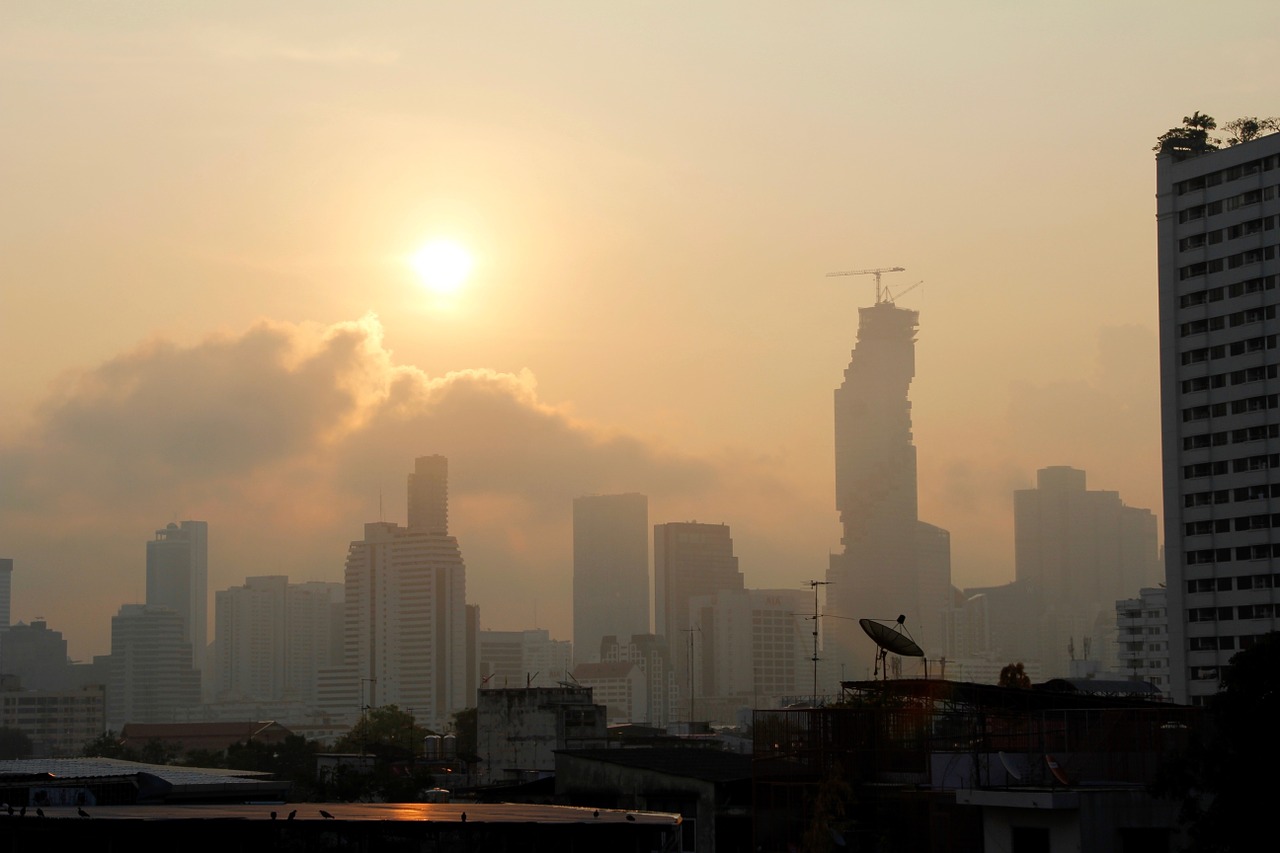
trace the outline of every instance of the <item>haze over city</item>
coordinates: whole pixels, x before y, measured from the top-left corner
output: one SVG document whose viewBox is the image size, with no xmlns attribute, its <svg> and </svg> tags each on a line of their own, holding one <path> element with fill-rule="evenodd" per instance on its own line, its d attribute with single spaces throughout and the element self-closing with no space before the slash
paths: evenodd
<svg viewBox="0 0 1280 853">
<path fill-rule="evenodd" d="M 902 265 L 887 281 L 921 317 L 911 414 L 919 461 L 920 516 L 950 530 L 955 585 L 999 584 L 1012 578 L 1012 489 L 1033 486 L 1038 467 L 1067 464 L 1089 471 L 1089 485 L 1160 511 L 1153 154 L 1154 137 L 1197 108 L 1225 117 L 1259 112 L 1277 42 L 1274 4 L 1148 4 L 1013 8 L 1005 4 L 663 3 L 623 8 L 580 2 L 331 6 L 296 3 L 54 7 L 7 3 L 0 32 L 0 176 L 10 201 L 1 209 L 0 394 L 0 554 L 14 558 L 13 621 L 43 617 L 67 636 L 74 659 L 107 651 L 111 616 L 123 601 L 142 601 L 144 543 L 170 520 L 208 520 L 210 590 L 262 573 L 340 582 L 346 549 L 367 521 L 405 519 L 404 474 L 416 455 L 449 457 L 450 527 L 466 554 L 469 598 L 489 628 L 543 627 L 571 635 L 571 499 L 587 493 L 644 492 L 651 521 L 727 522 L 750 585 L 792 587 L 823 575 L 841 537 L 833 484 L 832 400 L 874 285 L 869 278 L 824 278 L 829 270 Z M 451 240 L 475 265 L 451 294 L 426 286 L 411 258 L 433 240 Z M 1171 66 L 1195 58 L 1217 72 L 1167 86 Z"/>
</svg>

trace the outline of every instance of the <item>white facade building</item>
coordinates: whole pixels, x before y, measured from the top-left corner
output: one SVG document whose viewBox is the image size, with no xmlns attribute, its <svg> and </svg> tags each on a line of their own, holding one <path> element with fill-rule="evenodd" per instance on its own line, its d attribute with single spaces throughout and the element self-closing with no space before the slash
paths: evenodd
<svg viewBox="0 0 1280 853">
<path fill-rule="evenodd" d="M 1115 604 L 1117 634 L 1115 667 L 1117 672 L 1145 681 L 1156 687 L 1168 698 L 1173 694 L 1170 679 L 1167 602 L 1166 590 L 1162 588 L 1143 588 L 1138 598 L 1118 600 Z"/>
<path fill-rule="evenodd" d="M 1262 634 L 1280 627 L 1280 531 L 1280 323 L 1278 319 L 1280 260 L 1280 133 L 1216 151 L 1188 139 L 1166 142 L 1157 158 L 1157 206 L 1165 544 L 1169 619 L 1170 673 L 1175 701 L 1200 704 L 1218 689 L 1222 669 L 1234 654 Z"/>
<path fill-rule="evenodd" d="M 364 695 L 361 703 L 376 707 L 391 704 L 411 710 L 428 727 L 442 731 L 453 713 L 469 707 L 475 696 L 467 690 L 474 682 L 474 672 L 469 672 L 465 566 L 457 541 L 440 528 L 447 517 L 445 498 L 424 488 L 424 484 L 442 492 L 448 485 L 441 476 L 423 476 L 423 465 L 410 478 L 411 507 L 423 526 L 402 527 L 390 522 L 366 523 L 363 539 L 350 543 L 345 572 L 345 656 Z M 428 473 L 439 474 L 440 463 L 429 462 Z"/>
</svg>

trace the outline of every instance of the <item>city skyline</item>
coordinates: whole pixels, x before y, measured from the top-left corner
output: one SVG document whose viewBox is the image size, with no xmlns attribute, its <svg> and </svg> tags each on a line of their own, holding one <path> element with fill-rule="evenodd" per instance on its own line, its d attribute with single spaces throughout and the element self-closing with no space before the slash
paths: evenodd
<svg viewBox="0 0 1280 853">
<path fill-rule="evenodd" d="M 210 13 L 161 7 L 69 19 L 19 1 L 0 45 L 9 132 L 0 137 L 0 169 L 15 201 L 0 216 L 7 269 L 0 357 L 23 368 L 0 376 L 0 554 L 14 558 L 13 621 L 46 617 L 81 661 L 107 649 L 110 618 L 120 602 L 143 600 L 136 543 L 169 519 L 202 518 L 213 526 L 208 584 L 219 590 L 255 574 L 338 581 L 350 529 L 378 518 L 405 518 L 402 461 L 428 449 L 449 457 L 456 476 L 449 527 L 468 542 L 469 585 L 488 625 L 570 633 L 572 496 L 633 491 L 649 495 L 651 521 L 701 519 L 730 524 L 744 572 L 760 587 L 792 586 L 821 575 L 841 536 L 832 496 L 830 402 L 872 283 L 822 276 L 847 267 L 903 265 L 890 286 L 926 283 L 902 298 L 925 324 L 913 388 L 921 516 L 950 531 L 956 585 L 1004 583 L 1013 577 L 1012 494 L 1046 465 L 1074 465 L 1141 507 L 1159 505 L 1153 185 L 1153 138 L 1196 108 L 1226 119 L 1267 109 L 1247 85 L 1272 36 L 1190 3 L 1162 16 L 1087 4 L 1066 10 L 859 9 L 828 2 L 807 9 L 657 6 L 624 14 L 561 1 L 494 17 L 460 9 L 316 12 L 293 4 Z M 423 292 L 403 259 L 437 233 L 467 243 L 478 259 L 470 282 L 449 300 Z M 1152 73 L 1179 44 L 1215 57 L 1222 72 L 1175 88 Z M 1250 20 L 1275 20 L 1271 5 L 1254 4 Z"/>
</svg>

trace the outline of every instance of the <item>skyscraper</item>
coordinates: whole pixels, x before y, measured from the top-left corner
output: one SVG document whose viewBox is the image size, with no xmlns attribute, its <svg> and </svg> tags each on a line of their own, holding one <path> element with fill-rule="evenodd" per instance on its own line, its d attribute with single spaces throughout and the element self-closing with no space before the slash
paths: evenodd
<svg viewBox="0 0 1280 853">
<path fill-rule="evenodd" d="M 666 638 L 679 683 L 685 689 L 689 684 L 689 644 L 699 642 L 689 634 L 700 627 L 691 623 L 690 610 L 691 600 L 697 596 L 713 595 L 723 590 L 743 590 L 744 584 L 727 525 L 690 522 L 679 522 L 654 525 L 655 615 L 659 633 Z"/>
<path fill-rule="evenodd" d="M 938 647 L 942 638 L 941 585 L 949 586 L 946 532 L 930 525 L 922 531 L 918 518 L 916 449 L 912 439 L 909 388 L 915 372 L 914 346 L 919 313 L 882 301 L 861 310 L 857 341 L 840 387 L 834 392 L 836 504 L 842 525 L 842 553 L 831 555 L 827 579 L 827 612 L 839 618 L 824 622 L 828 656 L 850 665 L 846 674 L 853 679 L 869 673 L 875 649 L 852 621 L 861 618 L 893 619 L 904 613 L 910 630 L 927 652 Z M 929 562 L 922 576 L 921 557 Z"/>
<path fill-rule="evenodd" d="M 408 475 L 408 529 L 443 535 L 448 535 L 448 458 L 438 455 L 416 457 L 414 471 Z"/>
<path fill-rule="evenodd" d="M 146 602 L 148 606 L 172 608 L 181 618 L 183 625 L 183 640 L 191 644 L 192 662 L 196 669 L 203 669 L 206 647 L 208 643 L 207 622 L 208 599 L 207 586 L 207 558 L 208 524 L 203 521 L 182 521 L 180 525 L 171 523 L 156 532 L 156 538 L 146 544 Z"/>
<path fill-rule="evenodd" d="M 1037 471 L 1037 488 L 1014 491 L 1015 567 L 1017 584 L 1023 585 L 1034 604 L 1035 633 L 1022 648 L 1021 654 L 1039 659 L 1049 677 L 1068 676 L 1071 648 L 1083 648 L 1083 639 L 1092 638 L 1101 647 L 1103 625 L 1107 634 L 1114 629 L 1114 602 L 1134 596 L 1137 591 L 1156 582 L 1160 574 L 1156 518 L 1150 510 L 1125 505 L 1116 491 L 1086 490 L 1086 472 L 1066 466 L 1052 466 Z"/>
<path fill-rule="evenodd" d="M 9 558 L 0 558 L 0 632 L 10 625 L 11 615 L 11 588 L 13 568 L 13 560 Z"/>
<path fill-rule="evenodd" d="M 1165 542 L 1171 676 L 1176 700 L 1199 704 L 1218 689 L 1222 669 L 1239 649 L 1248 647 L 1257 636 L 1280 627 L 1280 609 L 1273 590 L 1280 585 L 1280 515 L 1275 512 L 1280 494 L 1280 440 L 1280 325 L 1277 321 L 1280 232 L 1280 134 L 1273 134 L 1216 151 L 1195 138 L 1165 141 L 1157 158 L 1157 210 Z"/>
<path fill-rule="evenodd" d="M 127 723 L 154 722 L 173 722 L 178 714 L 199 705 L 201 688 L 200 673 L 192 667 L 190 644 L 185 638 L 185 619 L 170 607 L 126 603 L 112 619 L 106 715 L 108 729 L 119 731 Z"/>
<path fill-rule="evenodd" d="M 574 657 L 579 662 L 599 661 L 601 640 L 606 636 L 642 635 L 649 632 L 649 571 L 647 498 L 643 494 L 594 495 L 576 498 L 573 503 L 574 574 L 573 581 Z"/>
<path fill-rule="evenodd" d="M 375 706 L 392 704 L 411 709 L 430 728 L 443 728 L 453 712 L 467 708 L 475 698 L 467 693 L 475 678 L 468 671 L 468 624 L 465 597 L 465 567 L 457 541 L 444 530 L 447 513 L 446 463 L 443 457 L 421 457 L 410 480 L 410 506 L 414 508 L 409 528 L 386 522 L 366 523 L 363 539 L 350 543 L 345 572 L 346 625 L 345 642 L 347 661 L 362 686 L 363 702 Z"/>
</svg>

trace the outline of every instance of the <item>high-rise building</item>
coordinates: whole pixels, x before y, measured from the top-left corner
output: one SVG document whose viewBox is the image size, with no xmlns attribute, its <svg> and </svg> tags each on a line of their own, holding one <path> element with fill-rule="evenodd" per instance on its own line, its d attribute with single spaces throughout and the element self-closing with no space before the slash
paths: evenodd
<svg viewBox="0 0 1280 853">
<path fill-rule="evenodd" d="M 44 620 L 33 620 L 30 625 L 19 622 L 0 634 L 0 674 L 18 676 L 24 689 L 48 690 L 52 691 L 65 690 L 72 686 L 73 678 L 68 659 L 67 643 L 60 631 L 50 630 Z"/>
<path fill-rule="evenodd" d="M 432 455 L 415 458 L 415 471 L 408 474 L 408 529 L 442 535 L 448 535 L 448 464 L 446 456 Z"/>
<path fill-rule="evenodd" d="M 691 684 L 690 651 L 699 641 L 690 634 L 701 629 L 689 619 L 692 598 L 714 594 L 723 590 L 743 590 L 744 582 L 727 525 L 692 522 L 676 522 L 654 525 L 655 611 L 657 631 L 666 638 L 679 683 L 686 689 Z"/>
<path fill-rule="evenodd" d="M 243 585 L 215 593 L 215 629 L 212 694 L 218 702 L 286 700 L 314 701 L 319 668 L 341 663 L 340 644 L 334 653 L 333 624 L 340 618 L 343 589 L 341 584 L 314 582 L 290 585 L 286 576 L 248 577 Z"/>
<path fill-rule="evenodd" d="M 1280 607 L 1273 592 L 1280 583 L 1280 473 L 1280 324 L 1278 320 L 1280 263 L 1277 225 L 1280 219 L 1280 133 L 1217 150 L 1194 138 L 1168 140 L 1157 157 L 1157 202 L 1165 550 L 1169 619 L 1170 672 L 1175 700 L 1199 704 L 1217 690 L 1223 666 L 1258 636 L 1280 627 Z"/>
<path fill-rule="evenodd" d="M 208 523 L 203 521 L 183 521 L 179 524 L 171 523 L 156 532 L 156 538 L 146 544 L 146 602 L 148 606 L 171 608 L 181 616 L 183 627 L 183 639 L 191 645 L 193 666 L 199 670 L 203 668 L 206 647 L 208 643 L 207 618 L 208 604 L 207 577 Z"/>
<path fill-rule="evenodd" d="M 411 503 L 416 509 L 409 528 L 386 522 L 366 523 L 363 539 L 350 543 L 345 572 L 345 655 L 363 695 L 362 702 L 374 706 L 394 704 L 411 709 L 429 728 L 444 728 L 453 713 L 468 708 L 475 694 L 468 696 L 468 685 L 474 685 L 474 673 L 468 673 L 468 622 L 465 595 L 465 565 L 456 539 L 442 530 L 447 514 L 447 480 L 442 475 L 446 468 L 442 457 L 421 457 L 410 480 Z"/>
<path fill-rule="evenodd" d="M 922 530 L 918 520 L 917 466 L 908 393 L 915 370 L 914 348 L 919 313 L 883 300 L 861 310 L 857 341 L 840 387 L 834 392 L 836 503 L 842 527 L 842 553 L 831 555 L 826 588 L 828 613 L 839 618 L 824 622 L 827 653 L 848 664 L 849 678 L 869 676 L 875 648 L 857 629 L 857 618 L 893 619 L 906 614 L 908 628 L 928 653 L 941 649 L 944 632 L 942 609 L 949 604 L 939 590 L 950 585 L 949 557 L 940 552 L 949 548 L 946 532 L 931 525 Z"/>
<path fill-rule="evenodd" d="M 600 641 L 607 635 L 625 636 L 649 633 L 649 574 L 647 497 L 634 494 L 595 495 L 576 498 L 573 503 L 573 606 L 575 659 L 579 662 L 599 661 Z"/>
<path fill-rule="evenodd" d="M 0 558 L 0 632 L 10 625 L 11 615 L 11 588 L 13 568 L 13 560 L 9 558 Z"/>
<path fill-rule="evenodd" d="M 149 722 L 172 722 L 183 712 L 200 704 L 201 674 L 192 666 L 190 645 L 185 636 L 185 621 L 182 615 L 169 607 L 132 604 L 125 604 L 112 619 L 106 715 L 108 729 L 119 731 L 126 723 Z"/>
<path fill-rule="evenodd" d="M 1156 516 L 1149 510 L 1125 505 L 1117 492 L 1086 489 L 1086 472 L 1066 466 L 1052 466 L 1037 471 L 1037 488 L 1014 491 L 1015 564 L 1016 580 L 1031 598 L 1035 649 L 1024 644 L 1020 654 L 1040 660 L 1048 677 L 1066 676 L 1075 653 L 1082 648 L 1086 638 L 1100 646 L 1105 635 L 1114 629 L 1114 602 L 1158 581 L 1160 570 Z"/>
<path fill-rule="evenodd" d="M 601 640 L 600 662 L 628 662 L 636 664 L 644 672 L 646 705 L 642 716 L 635 721 L 659 727 L 665 727 L 676 720 L 680 698 L 680 691 L 665 638 L 654 634 L 644 634 L 631 636 L 628 641 L 620 641 L 617 637 L 607 636 Z"/>
<path fill-rule="evenodd" d="M 722 591 L 712 596 L 701 596 L 693 598 L 693 607 L 701 630 L 696 636 L 695 654 L 697 699 L 739 697 L 755 708 L 775 706 L 778 700 L 810 695 L 814 690 L 812 675 L 812 619 L 804 614 L 812 611 L 812 597 L 802 589 L 751 589 Z"/>
</svg>

